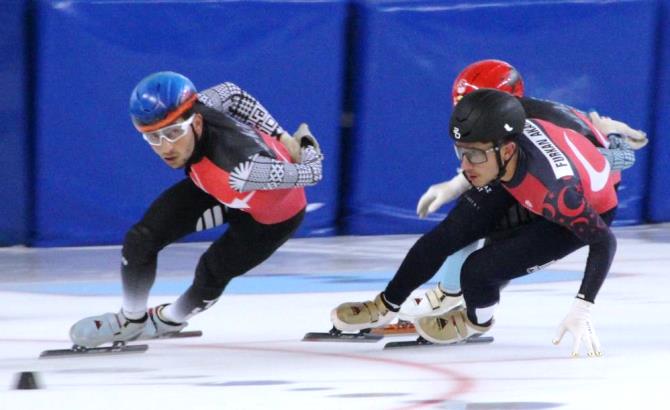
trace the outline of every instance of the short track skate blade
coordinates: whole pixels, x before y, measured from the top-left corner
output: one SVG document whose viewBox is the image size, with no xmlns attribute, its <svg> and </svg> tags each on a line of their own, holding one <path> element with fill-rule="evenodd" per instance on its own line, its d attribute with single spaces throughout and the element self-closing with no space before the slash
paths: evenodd
<svg viewBox="0 0 670 410">
<path fill-rule="evenodd" d="M 383 327 L 375 328 L 370 331 L 371 334 L 384 336 L 388 337 L 395 336 L 404 336 L 409 335 L 416 334 L 416 330 L 414 324 L 408 321 L 400 320 L 398 323 L 390 324 Z"/>
<path fill-rule="evenodd" d="M 489 336 L 481 336 L 477 337 L 472 337 L 469 339 L 457 343 L 449 344 L 436 344 L 429 341 L 420 336 L 417 340 L 407 341 L 390 342 L 385 344 L 384 349 L 406 348 L 411 347 L 448 347 L 465 345 L 472 344 L 486 344 L 494 342 L 494 338 Z"/>
<path fill-rule="evenodd" d="M 203 332 L 199 330 L 195 330 L 193 331 L 182 331 L 174 333 L 167 333 L 155 338 L 149 340 L 162 339 L 182 338 L 201 337 L 203 334 Z"/>
<path fill-rule="evenodd" d="M 333 327 L 329 332 L 311 332 L 306 334 L 301 341 L 318 342 L 343 342 L 366 343 L 373 343 L 377 342 L 383 338 L 383 335 L 371 334 L 370 329 L 361 330 L 357 333 L 345 333 Z"/>
<path fill-rule="evenodd" d="M 80 356 L 105 355 L 116 354 L 139 353 L 147 351 L 149 346 L 145 344 L 133 344 L 129 345 L 122 342 L 116 342 L 111 346 L 107 346 L 92 348 L 86 348 L 79 346 L 74 346 L 69 349 L 46 350 L 40 354 L 39 358 L 50 358 Z M 198 329 L 194 331 L 184 331 L 164 334 L 159 337 L 148 339 L 141 340 L 154 340 L 165 339 L 182 338 L 201 337 L 204 333 Z"/>
<path fill-rule="evenodd" d="M 48 358 L 79 357 L 84 357 L 100 355 L 112 355 L 134 353 L 142 353 L 148 350 L 149 346 L 145 344 L 133 345 L 116 344 L 111 346 L 91 348 L 86 348 L 78 346 L 73 346 L 72 348 L 68 349 L 46 350 L 40 353 L 39 359 Z"/>
</svg>

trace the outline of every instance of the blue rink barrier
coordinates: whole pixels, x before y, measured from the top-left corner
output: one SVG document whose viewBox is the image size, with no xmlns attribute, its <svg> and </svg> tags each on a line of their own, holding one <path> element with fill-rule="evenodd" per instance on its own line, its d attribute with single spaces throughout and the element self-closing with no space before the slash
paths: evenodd
<svg viewBox="0 0 670 410">
<path fill-rule="evenodd" d="M 447 205 L 426 222 L 415 217 L 416 201 L 429 185 L 451 178 L 457 166 L 446 129 L 451 111 L 450 90 L 454 76 L 466 65 L 483 57 L 509 60 L 523 73 L 528 95 L 561 101 L 583 109 L 594 109 L 648 131 L 651 143 L 637 155 L 637 165 L 623 173 L 617 224 L 670 221 L 670 190 L 665 182 L 670 151 L 665 135 L 670 127 L 670 0 L 473 2 L 408 0 L 254 0 L 100 1 L 11 0 L 0 2 L 0 48 L 4 56 L 0 64 L 3 165 L 0 178 L 0 246 L 24 243 L 41 246 L 121 243 L 124 234 L 159 193 L 184 175 L 168 168 L 154 155 L 131 126 L 127 113 L 128 94 L 137 81 L 150 72 L 169 69 L 185 73 L 202 89 L 224 81 L 233 81 L 258 98 L 290 133 L 300 122 L 307 121 L 325 149 L 324 181 L 306 190 L 311 207 L 298 236 L 316 236 L 337 233 L 360 234 L 417 233 L 431 228 L 451 208 Z M 353 112 L 354 126 L 346 136 L 347 153 L 342 160 L 339 127 L 342 92 L 349 94 L 346 119 Z M 196 240 L 213 239 L 221 229 L 188 238 Z M 345 45 L 344 29 L 347 22 L 356 31 Z M 36 9 L 36 19 L 26 12 L 27 7 Z M 340 203 L 344 206 L 341 220 L 337 220 Z"/>
<path fill-rule="evenodd" d="M 154 71 L 173 70 L 190 77 L 200 90 L 225 81 L 234 82 L 261 101 L 287 131 L 293 132 L 301 122 L 308 122 L 318 139 L 327 158 L 324 164 L 324 179 L 318 186 L 307 188 L 308 201 L 317 209 L 307 215 L 299 235 L 326 235 L 334 233 L 338 204 L 339 134 L 343 71 L 344 33 L 347 5 L 344 0 L 280 1 L 120 1 L 83 1 L 69 2 L 40 0 L 38 4 L 38 60 L 36 100 L 36 150 L 38 159 L 36 185 L 36 237 L 33 244 L 42 246 L 120 243 L 127 229 L 140 218 L 151 202 L 165 189 L 184 176 L 183 172 L 170 170 L 151 150 L 132 126 L 128 114 L 128 99 L 134 84 Z M 199 240 L 220 236 L 221 230 L 193 237 Z"/>
<path fill-rule="evenodd" d="M 29 125 L 28 109 L 29 79 L 26 51 L 27 53 L 26 2 L 21 0 L 0 2 L 0 56 L 0 83 L 3 89 L 0 93 L 0 151 L 2 155 L 2 166 L 0 166 L 0 246 L 26 243 L 29 235 L 31 202 L 30 187 Z"/>
<path fill-rule="evenodd" d="M 661 5 L 658 48 L 659 52 L 658 72 L 655 84 L 657 93 L 656 104 L 656 124 L 655 131 L 652 135 L 648 150 L 652 152 L 654 157 L 650 169 L 647 220 L 654 222 L 670 221 L 670 188 L 667 180 L 670 161 L 670 144 L 668 144 L 670 132 L 670 0 L 662 0 Z"/>
<path fill-rule="evenodd" d="M 593 109 L 642 129 L 650 129 L 652 80 L 656 51 L 657 2 L 640 0 L 613 2 L 608 1 L 494 2 L 361 0 L 356 2 L 355 122 L 350 144 L 350 189 L 346 196 L 345 234 L 384 234 L 424 232 L 445 214 L 440 214 L 428 221 L 419 220 L 415 213 L 416 202 L 430 185 L 452 178 L 458 166 L 448 134 L 452 82 L 460 70 L 474 61 L 487 58 L 503 59 L 513 64 L 524 76 L 527 95 L 559 101 L 585 110 Z M 617 222 L 628 224 L 642 222 L 650 149 L 638 152 L 636 165 L 623 173 Z"/>
</svg>

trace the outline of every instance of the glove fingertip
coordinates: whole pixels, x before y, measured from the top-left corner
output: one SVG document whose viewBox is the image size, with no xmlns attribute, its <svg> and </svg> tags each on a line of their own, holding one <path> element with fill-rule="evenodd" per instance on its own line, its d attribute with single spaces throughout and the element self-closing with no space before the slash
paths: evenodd
<svg viewBox="0 0 670 410">
<path fill-rule="evenodd" d="M 579 356 L 579 354 L 581 343 L 580 338 L 579 336 L 575 336 L 575 341 L 573 344 L 572 356 L 575 357 Z"/>
<path fill-rule="evenodd" d="M 553 344 L 558 345 L 561 341 L 565 334 L 567 330 L 565 327 L 561 326 L 556 333 L 552 341 Z"/>
<path fill-rule="evenodd" d="M 434 213 L 436 211 L 440 208 L 441 204 L 437 204 L 437 206 L 434 201 L 428 208 L 428 214 Z"/>
<path fill-rule="evenodd" d="M 419 201 L 418 205 L 417 203 L 416 214 L 422 218 L 425 216 L 426 212 L 426 207 L 423 203 L 423 201 Z"/>
</svg>

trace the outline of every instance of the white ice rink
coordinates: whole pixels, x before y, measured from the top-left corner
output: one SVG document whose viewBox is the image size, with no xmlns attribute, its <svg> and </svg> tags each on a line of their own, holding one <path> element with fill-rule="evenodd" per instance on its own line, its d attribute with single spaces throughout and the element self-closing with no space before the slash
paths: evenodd
<svg viewBox="0 0 670 410">
<path fill-rule="evenodd" d="M 490 344 L 382 351 L 385 340 L 370 344 L 301 342 L 305 332 L 330 330 L 329 311 L 340 302 L 367 300 L 383 289 L 416 236 L 297 239 L 289 242 L 265 264 L 233 282 L 216 306 L 191 320 L 189 328 L 204 331 L 202 338 L 153 341 L 147 353 L 111 356 L 37 360 L 41 350 L 69 347 L 68 327 L 79 318 L 120 308 L 119 248 L 24 249 L 12 248 L 0 250 L 0 410 L 46 409 L 51 410 L 290 409 L 668 409 L 670 381 L 670 225 L 654 226 L 616 229 L 619 245 L 613 268 L 598 297 L 592 319 L 603 346 L 603 358 L 570 358 L 571 341 L 568 336 L 559 347 L 550 344 L 557 326 L 566 313 L 579 286 L 586 252 L 579 252 L 545 270 L 512 283 L 503 292 Z M 193 268 L 206 243 L 169 246 L 162 254 L 152 304 L 168 302 L 189 285 Z M 41 390 L 14 390 L 15 376 L 22 371 L 37 371 Z"/>
</svg>

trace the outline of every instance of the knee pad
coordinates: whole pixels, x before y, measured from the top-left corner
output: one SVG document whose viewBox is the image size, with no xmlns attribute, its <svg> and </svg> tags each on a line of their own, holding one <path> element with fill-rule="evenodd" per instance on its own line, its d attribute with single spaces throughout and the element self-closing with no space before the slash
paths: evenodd
<svg viewBox="0 0 670 410">
<path fill-rule="evenodd" d="M 162 247 L 160 243 L 156 239 L 148 228 L 140 224 L 136 224 L 128 231 L 124 239 L 122 253 L 124 260 L 124 266 L 130 263 L 141 264 L 155 260 L 156 256 Z"/>
</svg>

